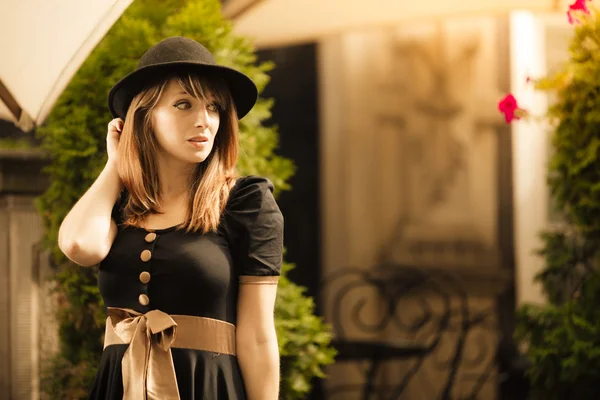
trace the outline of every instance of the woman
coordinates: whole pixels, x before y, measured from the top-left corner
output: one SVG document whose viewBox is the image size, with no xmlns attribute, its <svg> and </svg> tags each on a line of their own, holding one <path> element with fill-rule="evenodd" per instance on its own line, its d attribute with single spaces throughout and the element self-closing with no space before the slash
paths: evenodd
<svg viewBox="0 0 600 400">
<path fill-rule="evenodd" d="M 109 107 L 114 118 L 109 124 L 107 138 L 108 162 L 98 178 L 67 215 L 59 230 L 59 246 L 66 256 L 83 267 L 99 264 L 99 288 L 108 312 L 103 352 L 98 372 L 90 395 L 90 399 L 234 399 L 267 400 L 278 398 L 279 376 L 279 356 L 273 316 L 277 282 L 282 260 L 283 219 L 272 194 L 273 187 L 268 180 L 258 177 L 235 178 L 238 120 L 251 110 L 257 98 L 256 87 L 249 78 L 239 72 L 216 64 L 211 54 L 199 43 L 183 37 L 173 37 L 160 42 L 145 53 L 136 70 L 117 83 L 109 92 Z"/>
</svg>

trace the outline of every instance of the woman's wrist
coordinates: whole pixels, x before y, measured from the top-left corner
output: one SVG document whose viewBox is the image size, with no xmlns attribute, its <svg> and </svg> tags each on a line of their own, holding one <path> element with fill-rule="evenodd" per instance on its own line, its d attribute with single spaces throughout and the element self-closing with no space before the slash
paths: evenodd
<svg viewBox="0 0 600 400">
<path fill-rule="evenodd" d="M 104 168 L 103 173 L 104 174 L 109 176 L 111 181 L 112 180 L 117 184 L 118 188 L 118 192 L 120 193 L 123 188 L 123 184 L 121 180 L 118 172 L 118 168 L 117 161 L 113 159 L 109 158 Z"/>
<path fill-rule="evenodd" d="M 114 169 L 116 172 L 118 169 L 118 163 L 116 159 L 110 157 L 109 156 L 105 165 L 105 169 Z"/>
</svg>

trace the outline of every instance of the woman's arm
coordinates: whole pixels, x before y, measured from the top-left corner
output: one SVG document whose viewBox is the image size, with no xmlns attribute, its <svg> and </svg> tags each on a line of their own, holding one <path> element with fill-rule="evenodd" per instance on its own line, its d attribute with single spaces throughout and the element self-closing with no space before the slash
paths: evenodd
<svg viewBox="0 0 600 400">
<path fill-rule="evenodd" d="M 122 184 L 118 174 L 117 165 L 117 151 L 119 135 L 122 124 L 118 121 L 113 120 L 109 126 L 107 137 L 107 144 L 109 156 L 107 164 L 94 183 L 72 208 L 63 221 L 59 229 L 58 240 L 59 248 L 72 261 L 83 266 L 91 266 L 97 264 L 105 258 L 112 245 L 117 232 L 116 224 L 111 218 L 112 209 L 122 189 Z"/>
<path fill-rule="evenodd" d="M 237 324 L 236 329 L 236 348 L 237 356 L 241 369 L 248 400 L 277 400 L 279 396 L 280 373 L 278 344 L 274 324 L 274 307 L 276 295 L 277 285 L 273 284 L 241 284 L 239 292 Z"/>
</svg>

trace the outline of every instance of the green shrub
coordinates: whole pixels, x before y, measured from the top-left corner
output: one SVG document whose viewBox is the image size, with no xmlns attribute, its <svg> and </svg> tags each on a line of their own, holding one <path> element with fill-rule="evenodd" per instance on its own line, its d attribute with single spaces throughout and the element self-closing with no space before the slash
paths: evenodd
<svg viewBox="0 0 600 400">
<path fill-rule="evenodd" d="M 516 336 L 533 365 L 528 372 L 532 385 L 534 398 L 540 400 L 590 400 L 600 398 L 598 383 L 600 379 L 600 273 L 598 266 L 600 243 L 600 25 L 594 12 L 584 23 L 575 27 L 575 35 L 570 46 L 570 56 L 560 73 L 539 82 L 538 88 L 552 94 L 555 100 L 548 113 L 552 125 L 551 140 L 553 154 L 549 163 L 548 183 L 559 210 L 565 219 L 562 227 L 542 233 L 543 246 L 539 253 L 545 260 L 545 268 L 536 276 L 548 296 L 548 304 L 541 306 L 527 305 L 518 310 Z"/>
</svg>

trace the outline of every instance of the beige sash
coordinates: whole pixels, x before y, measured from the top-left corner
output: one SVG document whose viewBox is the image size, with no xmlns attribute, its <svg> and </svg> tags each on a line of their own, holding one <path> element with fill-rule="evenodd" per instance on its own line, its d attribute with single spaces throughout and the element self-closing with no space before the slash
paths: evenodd
<svg viewBox="0 0 600 400">
<path fill-rule="evenodd" d="M 235 355 L 235 325 L 226 322 L 208 318 L 180 315 L 169 315 L 159 310 L 152 310 L 145 314 L 141 314 L 133 310 L 109 307 L 104 344 L 104 348 L 114 344 L 129 344 L 122 360 L 122 368 L 124 391 L 123 400 L 180 400 L 172 356 L 171 348 L 183 348 Z"/>
</svg>

